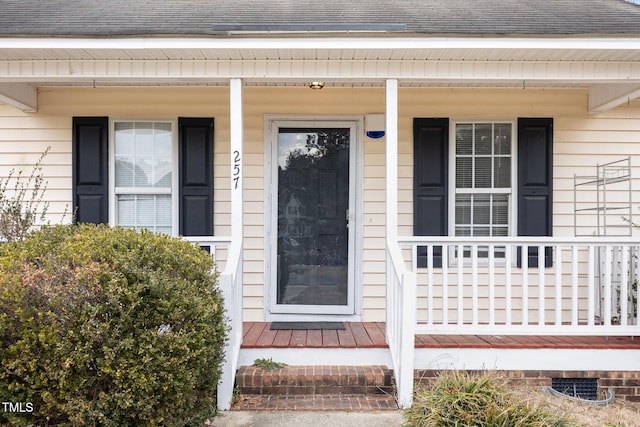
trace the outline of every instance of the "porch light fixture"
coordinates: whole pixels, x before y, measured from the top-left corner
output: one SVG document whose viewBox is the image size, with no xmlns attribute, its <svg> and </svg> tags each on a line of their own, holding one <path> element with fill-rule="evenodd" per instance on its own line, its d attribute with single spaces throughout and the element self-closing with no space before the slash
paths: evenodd
<svg viewBox="0 0 640 427">
<path fill-rule="evenodd" d="M 311 89 L 318 90 L 323 88 L 325 84 L 323 81 L 313 81 L 309 83 L 309 86 Z"/>
</svg>

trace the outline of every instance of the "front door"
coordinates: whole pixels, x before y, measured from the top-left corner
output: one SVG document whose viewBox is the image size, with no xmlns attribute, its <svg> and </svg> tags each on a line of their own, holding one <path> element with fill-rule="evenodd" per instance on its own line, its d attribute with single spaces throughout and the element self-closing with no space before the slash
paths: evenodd
<svg viewBox="0 0 640 427">
<path fill-rule="evenodd" d="M 276 313 L 321 314 L 353 314 L 353 233 L 349 226 L 354 210 L 351 193 L 353 185 L 352 156 L 354 129 L 347 123 L 321 123 L 305 124 L 288 122 L 274 127 L 272 133 L 272 216 L 273 220 L 271 245 L 272 251 L 271 312 Z"/>
</svg>

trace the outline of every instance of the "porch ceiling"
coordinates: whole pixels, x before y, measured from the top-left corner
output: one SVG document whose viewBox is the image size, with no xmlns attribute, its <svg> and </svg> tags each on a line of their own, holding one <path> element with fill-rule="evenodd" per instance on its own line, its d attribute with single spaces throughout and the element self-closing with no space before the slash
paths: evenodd
<svg viewBox="0 0 640 427">
<path fill-rule="evenodd" d="M 571 37 L 517 38 L 433 37 L 283 38 L 251 38 L 220 39 L 210 38 L 87 38 L 0 38 L 0 99 L 25 111 L 35 111 L 38 103 L 33 101 L 35 88 L 46 86 L 139 86 L 228 85 L 230 78 L 242 78 L 246 85 L 263 86 L 305 86 L 309 80 L 323 79 L 330 87 L 382 87 L 386 79 L 398 79 L 400 87 L 534 88 L 581 88 L 590 90 L 590 112 L 601 112 L 640 97 L 640 40 L 636 37 Z"/>
</svg>

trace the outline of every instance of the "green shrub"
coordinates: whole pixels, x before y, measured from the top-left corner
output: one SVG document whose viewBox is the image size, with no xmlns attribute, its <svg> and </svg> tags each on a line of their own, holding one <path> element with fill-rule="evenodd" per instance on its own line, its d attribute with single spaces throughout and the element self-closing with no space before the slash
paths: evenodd
<svg viewBox="0 0 640 427">
<path fill-rule="evenodd" d="M 25 240 L 0 245 L 0 401 L 31 403 L 33 413 L 0 413 L 0 424 L 133 426 L 138 425 L 178 426 L 195 424 L 215 411 L 215 391 L 219 377 L 225 339 L 224 315 L 216 275 L 211 274 L 213 260 L 209 254 L 183 241 L 166 236 L 104 226 L 81 225 L 48 227 L 28 235 Z"/>
<path fill-rule="evenodd" d="M 574 425 L 566 418 L 550 412 L 543 407 L 517 397 L 498 384 L 496 380 L 488 375 L 473 376 L 460 372 L 443 373 L 431 387 L 418 390 L 414 395 L 413 406 L 405 411 L 406 426 L 485 426 L 542 427 L 551 426 L 557 427 Z"/>
</svg>

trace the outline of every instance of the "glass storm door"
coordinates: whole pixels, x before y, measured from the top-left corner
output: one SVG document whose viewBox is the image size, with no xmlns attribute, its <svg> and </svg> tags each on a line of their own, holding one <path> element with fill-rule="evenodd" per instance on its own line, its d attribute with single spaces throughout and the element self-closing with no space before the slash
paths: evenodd
<svg viewBox="0 0 640 427">
<path fill-rule="evenodd" d="M 277 127 L 276 159 L 273 159 L 274 175 L 273 190 L 277 187 L 276 224 L 276 254 L 275 285 L 272 291 L 272 311 L 283 313 L 327 314 L 345 314 L 353 310 L 351 262 L 351 233 L 349 229 L 351 176 L 351 164 L 352 129 L 348 127 L 311 127 L 307 128 Z"/>
</svg>

